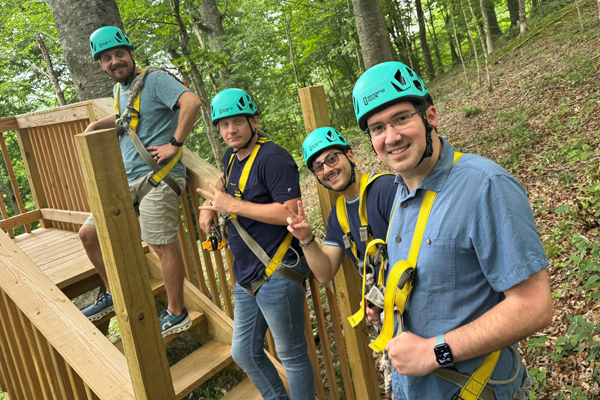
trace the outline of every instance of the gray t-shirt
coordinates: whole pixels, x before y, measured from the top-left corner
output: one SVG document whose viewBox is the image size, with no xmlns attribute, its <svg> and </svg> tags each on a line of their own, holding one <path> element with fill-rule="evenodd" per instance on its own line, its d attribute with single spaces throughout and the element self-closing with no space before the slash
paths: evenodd
<svg viewBox="0 0 600 400">
<path fill-rule="evenodd" d="M 146 147 L 163 145 L 168 143 L 175 133 L 178 123 L 179 111 L 175 105 L 181 95 L 188 90 L 186 87 L 167 73 L 162 71 L 155 71 L 146 76 L 144 85 L 141 92 L 138 128 L 136 132 L 142 142 Z M 128 134 L 123 134 L 120 139 L 120 145 L 128 182 L 152 172 L 151 168 L 146 164 L 135 148 Z M 126 85 L 120 84 L 119 101 L 120 114 L 124 113 L 129 97 L 127 91 L 131 88 L 132 78 Z M 184 167 L 181 159 L 170 173 L 176 175 L 183 175 Z M 170 159 L 164 161 L 159 165 L 164 166 Z M 116 84 L 113 89 L 113 97 L 116 92 Z"/>
</svg>

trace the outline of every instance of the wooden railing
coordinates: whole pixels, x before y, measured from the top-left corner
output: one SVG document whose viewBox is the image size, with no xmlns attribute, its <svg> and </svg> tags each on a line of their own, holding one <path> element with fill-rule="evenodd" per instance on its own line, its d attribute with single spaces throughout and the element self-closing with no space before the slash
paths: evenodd
<svg viewBox="0 0 600 400">
<path fill-rule="evenodd" d="M 102 399 L 135 399 L 125 357 L 104 337 L 98 334 L 98 330 L 49 279 L 6 235 L 0 234 L 0 390 L 8 392 L 11 400 L 54 399 L 58 400 L 85 399 L 89 400 Z"/>
<path fill-rule="evenodd" d="M 17 117 L 14 123 L 8 119 L 0 120 L 0 131 L 16 130 L 36 208 L 32 211 L 0 221 L 0 228 L 7 231 L 40 219 L 41 226 L 77 231 L 90 208 L 73 138 L 75 134 L 82 132 L 90 121 L 105 116 L 107 107 L 99 107 L 107 102 L 102 103 L 88 102 L 60 108 L 54 115 L 50 110 L 30 116 Z M 347 316 L 358 308 L 358 280 L 352 264 L 347 261 L 335 281 L 335 292 L 325 290 L 313 277 L 309 281 L 310 294 L 306 306 L 306 338 L 315 376 L 318 398 L 340 400 L 343 391 L 346 399 L 380 399 L 371 353 L 367 346 L 368 340 L 364 323 L 355 331 L 347 324 Z M 234 259 L 230 251 L 210 252 L 203 249 L 201 244 L 207 237 L 197 225 L 200 201 L 195 188 L 206 188 L 206 179 L 214 184 L 221 176 L 221 172 L 186 149 L 183 154 L 189 177 L 186 189 L 181 196 L 182 221 L 178 235 L 187 278 L 218 307 L 224 310 L 229 317 L 234 318 L 234 293 L 235 279 L 231 266 Z M 42 332 L 39 324 L 42 341 L 49 338 L 53 327 L 57 332 L 68 331 L 66 326 L 51 325 Z M 0 386 L 20 394 L 19 389 L 2 385 L 14 381 L 0 374 Z M 307 128 L 315 124 L 314 119 L 324 111 L 314 104 L 313 122 L 307 122 Z M 269 333 L 267 339 L 269 351 L 276 357 L 274 341 Z M 335 367 L 338 361 L 343 382 L 338 386 Z M 3 352 L 5 362 L 19 363 L 11 354 Z M 68 380 L 69 387 L 85 387 L 74 378 Z M 311 317 L 316 320 L 317 344 L 313 332 Z M 120 364 L 125 362 L 118 350 L 121 359 L 112 351 L 110 361 L 114 363 L 113 356 L 118 358 Z M 35 297 L 35 293 L 20 294 L 19 298 Z M 106 371 L 98 370 L 97 374 L 106 376 Z M 94 335 L 89 326 L 86 335 Z M 100 398 L 112 398 L 96 392 Z M 328 209 L 322 207 L 322 211 L 328 213 Z M 130 381 L 125 387 L 131 387 Z"/>
</svg>

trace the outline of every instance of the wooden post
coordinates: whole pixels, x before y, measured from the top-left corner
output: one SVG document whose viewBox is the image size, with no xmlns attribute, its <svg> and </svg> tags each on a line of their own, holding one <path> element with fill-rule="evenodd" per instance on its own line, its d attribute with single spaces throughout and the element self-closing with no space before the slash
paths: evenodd
<svg viewBox="0 0 600 400">
<path fill-rule="evenodd" d="M 348 353 L 352 376 L 357 399 L 379 400 L 381 398 L 373 359 L 372 350 L 367 346 L 370 342 L 365 321 L 361 322 L 354 330 L 351 326 L 347 318 L 358 310 L 361 299 L 359 293 L 359 277 L 353 262 L 345 255 L 341 267 L 335 277 L 335 286 Z M 307 134 L 320 127 L 330 126 L 330 122 L 325 93 L 323 86 L 315 86 L 300 89 L 299 93 Z M 327 221 L 329 214 L 339 195 L 317 184 L 317 188 L 321 206 L 323 221 Z"/>
<path fill-rule="evenodd" d="M 27 128 L 22 128 L 15 131 L 17 136 L 20 149 L 23 159 L 35 204 L 37 209 L 48 208 L 48 202 L 45 194 L 40 172 L 38 166 L 29 132 Z M 40 222 L 42 228 L 51 228 L 53 223 L 49 220 L 42 219 Z"/>
<path fill-rule="evenodd" d="M 75 140 L 91 208 L 95 218 L 95 222 L 114 302 L 125 354 L 136 399 L 141 400 L 175 400 L 174 388 L 158 323 L 154 299 L 149 281 L 146 258 L 142 247 L 138 222 L 132 203 L 115 129 L 111 129 L 76 135 Z"/>
</svg>

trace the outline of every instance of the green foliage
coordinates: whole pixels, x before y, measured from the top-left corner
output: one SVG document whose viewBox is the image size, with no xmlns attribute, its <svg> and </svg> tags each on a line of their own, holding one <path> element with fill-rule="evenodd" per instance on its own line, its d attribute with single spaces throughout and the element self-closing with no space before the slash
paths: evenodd
<svg viewBox="0 0 600 400">
<path fill-rule="evenodd" d="M 478 107 L 473 105 L 470 105 L 466 107 L 460 110 L 460 111 L 464 116 L 468 118 L 480 114 L 482 110 Z"/>
</svg>

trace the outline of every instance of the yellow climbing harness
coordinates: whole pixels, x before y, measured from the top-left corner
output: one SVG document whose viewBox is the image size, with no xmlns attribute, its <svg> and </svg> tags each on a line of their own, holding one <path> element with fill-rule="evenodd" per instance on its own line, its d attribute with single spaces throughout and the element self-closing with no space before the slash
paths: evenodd
<svg viewBox="0 0 600 400">
<path fill-rule="evenodd" d="M 338 222 L 344 234 L 342 238 L 346 249 L 350 249 L 355 258 L 360 269 L 363 268 L 362 277 L 363 277 L 361 294 L 363 299 L 365 297 L 366 285 L 366 271 L 369 264 L 368 257 L 376 255 L 378 244 L 386 244 L 383 240 L 379 239 L 373 240 L 372 232 L 368 224 L 367 205 L 367 187 L 378 178 L 385 175 L 394 175 L 387 173 L 374 174 L 376 175 L 363 174 L 360 179 L 359 184 L 359 216 L 361 223 L 359 230 L 359 240 L 365 243 L 365 254 L 363 260 L 358 257 L 358 253 L 356 245 L 356 240 L 350 232 L 349 220 L 345 198 L 341 195 L 336 202 L 336 214 Z M 349 318 L 350 323 L 354 327 L 364 319 L 365 300 L 358 312 Z M 378 286 L 383 284 L 383 275 L 380 269 Z M 381 268 L 383 268 L 384 260 L 380 256 L 381 262 Z"/>
<path fill-rule="evenodd" d="M 140 201 L 152 188 L 157 187 L 163 179 L 167 185 L 179 196 L 181 190 L 175 180 L 168 175 L 169 173 L 177 163 L 181 157 L 183 152 L 183 147 L 180 147 L 175 156 L 162 168 L 148 152 L 136 133 L 139 124 L 140 112 L 141 87 L 135 95 L 133 107 L 130 114 L 130 119 L 127 130 L 132 142 L 138 153 L 147 164 L 153 171 L 155 175 L 151 176 L 140 191 Z M 114 99 L 114 104 L 117 116 L 120 117 L 120 85 L 118 82 Z M 145 71 L 143 69 L 140 73 Z"/>
<path fill-rule="evenodd" d="M 265 270 L 263 276 L 259 279 L 251 283 L 251 289 L 242 288 L 249 294 L 253 296 L 263 284 L 269 280 L 271 276 L 275 273 L 303 285 L 305 279 L 303 275 L 291 269 L 287 265 L 282 263 L 283 258 L 290 247 L 293 237 L 292 233 L 287 234 L 278 248 L 273 258 L 269 257 L 262 247 L 253 239 L 239 222 L 236 214 L 230 213 L 225 215 L 227 221 L 231 221 L 234 225 L 239 235 L 248 247 L 265 266 Z M 243 169 L 239 180 L 237 184 L 229 182 L 233 164 L 236 154 L 231 154 L 226 171 L 226 178 L 223 190 L 225 191 L 230 184 L 234 190 L 234 197 L 243 201 L 243 193 L 253 164 L 259 151 L 264 143 L 269 140 L 265 137 L 259 137 Z"/>
<path fill-rule="evenodd" d="M 388 342 L 392 339 L 394 328 L 394 308 L 397 308 L 397 313 L 399 317 L 398 334 L 403 332 L 402 316 L 413 287 L 413 283 L 418 257 L 423 239 L 425 230 L 437 193 L 432 191 L 426 191 L 420 209 L 407 260 L 398 261 L 391 269 L 385 286 L 384 305 L 384 322 L 379 337 L 369 345 L 374 351 L 379 352 L 384 350 Z M 470 376 L 445 368 L 441 368 L 433 371 L 432 374 L 458 385 L 461 389 L 453 398 L 453 400 L 496 400 L 494 389 L 488 384 L 497 364 L 501 350 L 489 354 Z M 398 205 L 396 204 L 389 225 L 385 243 L 388 241 L 391 227 Z M 455 152 L 452 168 L 464 153 Z M 359 312 L 349 318 L 351 322 L 356 321 L 356 317 L 361 317 L 360 312 L 364 313 L 364 306 Z M 508 383 L 515 379 L 519 371 L 517 367 L 517 371 L 513 377 L 502 383 Z"/>
</svg>

